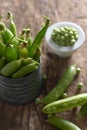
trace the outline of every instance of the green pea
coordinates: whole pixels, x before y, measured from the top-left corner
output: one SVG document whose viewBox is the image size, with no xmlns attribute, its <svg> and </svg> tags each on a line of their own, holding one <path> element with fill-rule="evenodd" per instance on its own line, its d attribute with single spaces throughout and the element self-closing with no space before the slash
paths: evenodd
<svg viewBox="0 0 87 130">
<path fill-rule="evenodd" d="M 59 28 L 54 28 L 52 33 L 53 33 L 53 35 L 52 38 L 54 42 L 57 43 L 58 45 L 60 45 L 60 46 L 71 46 L 71 45 L 74 45 L 77 39 L 78 39 L 78 35 L 76 30 L 71 27 L 68 27 L 69 26 L 59 27 Z M 59 34 L 60 34 L 60 37 L 59 37 Z M 70 39 L 68 40 L 68 39 Z M 73 40 L 73 39 L 75 39 Z M 65 42 L 67 42 L 65 43 Z M 60 44 L 60 43 L 62 43 Z M 66 44 L 66 43 L 68 43 Z M 75 40 L 75 41 L 74 40 Z"/>
</svg>

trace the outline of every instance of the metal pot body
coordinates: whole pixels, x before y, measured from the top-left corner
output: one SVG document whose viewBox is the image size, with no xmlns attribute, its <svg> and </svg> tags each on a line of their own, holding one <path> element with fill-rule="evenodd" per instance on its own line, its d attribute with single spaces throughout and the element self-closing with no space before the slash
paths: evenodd
<svg viewBox="0 0 87 130">
<path fill-rule="evenodd" d="M 41 73 L 40 68 L 39 69 L 33 72 L 27 76 L 22 78 L 15 79 L 4 77 L 0 75 L 0 99 L 1 99 L 6 102 L 14 105 L 23 105 L 31 102 L 40 95 L 42 88 L 42 77 Z"/>
</svg>

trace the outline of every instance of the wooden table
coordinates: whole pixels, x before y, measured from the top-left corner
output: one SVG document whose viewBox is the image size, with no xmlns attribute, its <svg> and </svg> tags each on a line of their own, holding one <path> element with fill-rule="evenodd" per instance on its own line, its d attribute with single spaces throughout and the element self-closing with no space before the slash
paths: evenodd
<svg viewBox="0 0 87 130">
<path fill-rule="evenodd" d="M 4 19 L 5 22 L 6 20 L 6 15 L 9 10 L 15 15 L 15 22 L 17 26 L 18 30 L 18 33 L 30 23 L 31 23 L 31 32 L 34 37 L 38 31 L 39 31 L 41 22 L 43 21 L 43 15 L 47 15 L 51 20 L 51 24 L 52 24 L 59 21 L 71 21 L 76 23 L 80 25 L 85 31 L 86 34 L 87 32 L 87 0 L 36 0 L 13 0 L 9 1 L 5 0 L 0 0 L 0 13 L 3 13 Z M 68 65 L 74 63 L 78 66 L 81 67 L 81 72 L 79 76 L 72 83 L 69 88 L 67 92 L 70 96 L 76 94 L 77 88 L 77 86 L 76 88 L 78 82 L 82 82 L 84 83 L 84 87 L 82 89 L 80 93 L 87 92 L 87 47 L 86 40 L 84 45 L 69 58 L 60 58 L 56 55 L 53 52 L 50 47 L 46 44 L 45 40 L 44 39 L 42 46 L 42 62 L 41 64 L 42 72 L 46 74 L 48 78 L 47 79 L 42 93 L 40 96 L 41 98 L 47 94 L 56 84 L 60 78 L 62 74 Z M 38 105 L 38 106 L 33 102 L 30 104 L 23 106 L 12 106 L 7 104 L 2 101 L 0 101 L 0 130 L 51 130 L 58 130 L 45 122 L 46 120 L 46 116 L 41 112 L 42 108 L 42 105 Z M 76 111 L 72 110 L 59 114 L 62 116 L 76 124 L 83 130 L 87 130 L 87 117 L 85 116 L 79 119 L 76 118 Z"/>
</svg>

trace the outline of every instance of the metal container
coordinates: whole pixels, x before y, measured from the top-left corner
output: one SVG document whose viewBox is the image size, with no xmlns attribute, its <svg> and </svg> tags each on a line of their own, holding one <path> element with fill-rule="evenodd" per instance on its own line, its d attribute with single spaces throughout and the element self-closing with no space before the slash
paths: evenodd
<svg viewBox="0 0 87 130">
<path fill-rule="evenodd" d="M 0 99 L 1 99 L 7 103 L 9 103 L 15 105 L 23 105 L 31 102 L 35 100 L 35 98 L 36 98 L 40 95 L 42 88 L 42 77 L 41 73 L 40 68 L 39 69 L 33 72 L 27 76 L 22 78 L 14 79 L 5 77 L 0 75 Z"/>
</svg>

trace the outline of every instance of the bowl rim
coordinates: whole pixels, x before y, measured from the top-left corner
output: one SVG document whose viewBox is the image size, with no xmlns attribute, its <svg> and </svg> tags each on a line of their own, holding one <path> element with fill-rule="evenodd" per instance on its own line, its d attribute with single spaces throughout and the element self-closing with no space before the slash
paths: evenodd
<svg viewBox="0 0 87 130">
<path fill-rule="evenodd" d="M 77 25 L 76 23 L 65 21 L 61 22 L 58 22 L 50 26 L 47 30 L 45 37 L 47 44 L 52 48 L 53 48 L 58 51 L 63 52 L 69 52 L 74 51 L 80 47 L 82 47 L 80 46 L 84 43 L 85 39 L 85 33 L 83 29 L 82 30 L 81 26 Z M 67 26 L 72 27 L 76 29 L 79 36 L 78 40 L 76 42 L 73 46 L 67 46 L 69 47 L 61 46 L 57 45 L 52 39 L 51 36 L 52 32 L 55 27 L 64 27 L 62 26 Z"/>
</svg>

